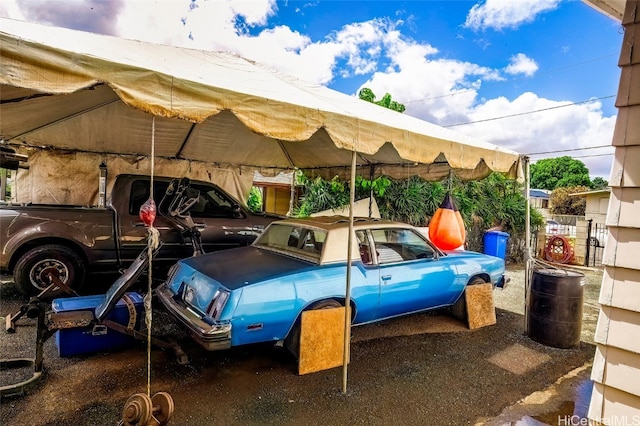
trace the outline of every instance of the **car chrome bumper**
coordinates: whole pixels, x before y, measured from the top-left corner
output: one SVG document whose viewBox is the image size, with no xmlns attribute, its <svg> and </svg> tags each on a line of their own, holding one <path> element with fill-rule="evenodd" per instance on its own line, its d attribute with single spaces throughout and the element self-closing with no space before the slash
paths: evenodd
<svg viewBox="0 0 640 426">
<path fill-rule="evenodd" d="M 212 351 L 228 349 L 231 347 L 231 333 L 232 325 L 229 323 L 224 323 L 210 324 L 202 320 L 201 316 L 186 306 L 174 299 L 174 295 L 165 285 L 161 285 L 156 291 L 158 298 L 169 312 L 188 330 L 193 338 L 197 342 L 207 350 Z"/>
<path fill-rule="evenodd" d="M 503 289 L 506 288 L 507 284 L 510 282 L 511 278 L 505 274 L 506 275 L 502 275 L 500 279 L 495 283 L 494 287 Z"/>
</svg>

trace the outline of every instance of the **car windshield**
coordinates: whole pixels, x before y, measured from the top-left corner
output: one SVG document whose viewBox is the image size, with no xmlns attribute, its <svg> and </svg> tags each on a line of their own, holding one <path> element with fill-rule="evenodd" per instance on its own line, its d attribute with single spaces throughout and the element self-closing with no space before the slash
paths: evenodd
<svg viewBox="0 0 640 426">
<path fill-rule="evenodd" d="M 298 224 L 271 224 L 265 231 L 254 243 L 254 246 L 271 249 L 297 257 L 301 257 L 319 263 L 322 253 L 324 242 L 326 238 L 326 231 L 302 226 Z"/>
</svg>

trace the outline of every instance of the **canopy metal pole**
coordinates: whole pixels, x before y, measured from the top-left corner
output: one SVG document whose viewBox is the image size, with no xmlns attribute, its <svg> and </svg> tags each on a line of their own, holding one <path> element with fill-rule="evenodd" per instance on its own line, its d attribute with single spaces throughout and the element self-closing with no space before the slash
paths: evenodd
<svg viewBox="0 0 640 426">
<path fill-rule="evenodd" d="M 524 309 L 525 313 L 524 318 L 524 331 L 525 335 L 528 335 L 528 308 L 529 300 L 530 282 L 532 277 L 533 265 L 533 258 L 531 254 L 531 242 L 530 219 L 530 162 L 528 156 L 522 156 L 524 172 L 525 210 L 525 262 L 525 305 Z"/>
<path fill-rule="evenodd" d="M 352 251 L 354 228 L 354 212 L 355 192 L 356 170 L 356 151 L 352 151 L 351 175 L 350 190 L 350 203 L 349 226 L 347 264 L 345 300 L 344 342 L 343 359 L 343 383 L 342 390 L 343 394 L 347 392 L 348 363 L 350 358 L 350 345 L 351 323 L 350 305 L 351 281 Z"/>
</svg>

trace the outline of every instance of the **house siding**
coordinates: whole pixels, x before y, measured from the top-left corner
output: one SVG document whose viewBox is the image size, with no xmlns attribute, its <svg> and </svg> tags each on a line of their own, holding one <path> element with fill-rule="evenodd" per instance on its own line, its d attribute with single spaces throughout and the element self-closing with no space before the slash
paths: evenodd
<svg viewBox="0 0 640 426">
<path fill-rule="evenodd" d="M 612 144 L 615 148 L 615 152 L 610 183 L 612 190 L 606 221 L 609 231 L 603 262 L 605 268 L 600 296 L 601 309 L 594 339 L 597 345 L 591 377 L 594 382 L 588 417 L 594 424 L 636 424 L 640 419 L 640 257 L 640 167 L 640 0 L 627 0 L 622 22 L 625 32 L 619 63 L 621 75 L 616 102 L 618 113 Z"/>
</svg>

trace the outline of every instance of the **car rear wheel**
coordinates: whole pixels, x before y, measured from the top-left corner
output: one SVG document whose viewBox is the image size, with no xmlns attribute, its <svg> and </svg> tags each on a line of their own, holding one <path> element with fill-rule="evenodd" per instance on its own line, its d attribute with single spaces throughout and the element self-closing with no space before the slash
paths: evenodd
<svg viewBox="0 0 640 426">
<path fill-rule="evenodd" d="M 18 288 L 27 296 L 37 295 L 50 285 L 49 275 L 54 275 L 77 292 L 84 280 L 86 267 L 83 260 L 76 252 L 67 246 L 56 244 L 49 244 L 30 249 L 20 257 L 14 268 L 14 281 Z M 58 296 L 64 293 L 60 288 L 48 294 L 49 298 Z"/>
<path fill-rule="evenodd" d="M 451 306 L 451 311 L 454 317 L 466 323 L 468 319 L 467 317 L 466 300 L 465 294 L 466 289 L 465 287 L 465 292 L 463 292 L 455 304 Z M 475 277 L 466 285 L 468 286 L 486 284 L 487 282 L 483 278 L 479 277 Z"/>
<path fill-rule="evenodd" d="M 285 339 L 284 345 L 296 359 L 299 359 L 300 345 L 300 340 L 301 314 Z M 327 300 L 319 301 L 309 306 L 306 310 L 313 310 L 337 308 L 342 306 L 342 304 L 332 298 Z"/>
</svg>

